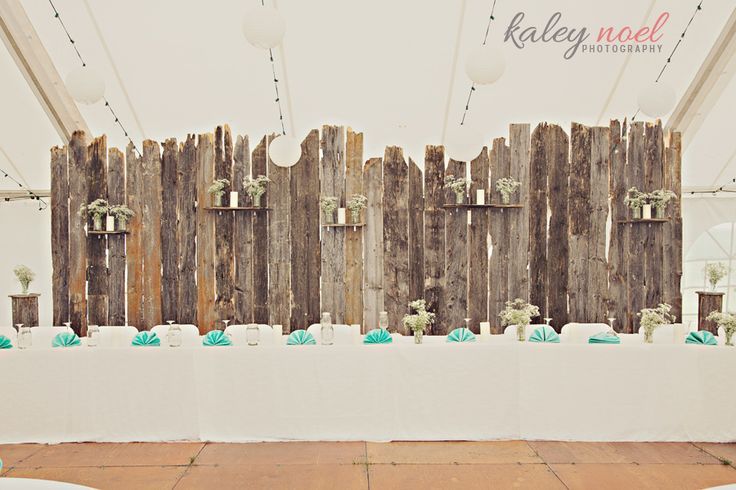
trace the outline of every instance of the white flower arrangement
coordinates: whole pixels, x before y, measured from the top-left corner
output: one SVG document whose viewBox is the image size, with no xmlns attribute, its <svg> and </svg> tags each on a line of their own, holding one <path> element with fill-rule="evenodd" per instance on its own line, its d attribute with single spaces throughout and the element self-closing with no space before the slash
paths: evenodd
<svg viewBox="0 0 736 490">
<path fill-rule="evenodd" d="M 719 327 L 723 328 L 726 338 L 726 345 L 733 346 L 732 338 L 734 333 L 736 333 L 736 315 L 729 313 L 724 313 L 716 311 L 713 311 L 705 318 L 709 321 L 715 322 Z"/>
<path fill-rule="evenodd" d="M 246 192 L 252 199 L 254 206 L 259 206 L 261 197 L 265 192 L 267 183 L 271 182 L 269 178 L 264 175 L 259 175 L 255 178 L 250 176 L 246 176 L 243 181 L 244 188 Z"/>
<path fill-rule="evenodd" d="M 118 222 L 121 228 L 124 230 L 128 222 L 135 214 L 130 208 L 123 204 L 118 205 L 114 205 L 109 208 L 110 215 L 114 217 Z"/>
<path fill-rule="evenodd" d="M 208 189 L 207 192 L 211 195 L 218 199 L 222 197 L 225 193 L 225 189 L 230 183 L 228 179 L 218 179 L 213 181 L 213 182 Z"/>
<path fill-rule="evenodd" d="M 507 205 L 510 201 L 510 198 L 513 193 L 520 188 L 521 184 L 520 182 L 511 177 L 504 177 L 498 179 L 495 184 L 496 190 L 501 193 L 503 203 Z"/>
<path fill-rule="evenodd" d="M 351 197 L 347 203 L 347 207 L 351 213 L 352 221 L 357 224 L 360 220 L 360 214 L 361 210 L 365 208 L 367 203 L 367 196 L 356 194 Z"/>
<path fill-rule="evenodd" d="M 663 211 L 666 206 L 671 200 L 676 199 L 676 195 L 673 191 L 665 189 L 658 189 L 648 194 L 648 200 L 659 212 L 663 212 Z"/>
<path fill-rule="evenodd" d="M 99 230 L 102 228 L 102 220 L 107 214 L 109 210 L 109 205 L 107 201 L 103 199 L 97 199 L 90 203 L 82 205 L 79 210 L 79 215 L 85 218 L 89 215 L 91 215 L 93 220 L 94 229 Z"/>
<path fill-rule="evenodd" d="M 713 290 L 715 290 L 718 284 L 718 282 L 726 276 L 728 272 L 726 265 L 720 262 L 716 262 L 712 263 L 707 263 L 704 269 L 709 282 Z"/>
<path fill-rule="evenodd" d="M 649 202 L 649 195 L 643 192 L 639 191 L 636 187 L 631 187 L 633 188 L 628 189 L 626 197 L 624 199 L 624 203 L 630 208 L 634 210 L 640 209 Z"/>
<path fill-rule="evenodd" d="M 331 222 L 332 220 L 334 211 L 338 208 L 338 201 L 337 197 L 331 196 L 326 196 L 321 198 L 320 199 L 320 208 L 327 222 Z"/>
<path fill-rule="evenodd" d="M 538 307 L 529 303 L 521 298 L 516 298 L 515 300 L 506 302 L 506 307 L 499 315 L 504 326 L 516 325 L 517 329 L 517 337 L 519 341 L 525 341 L 525 332 L 526 326 L 530 324 L 533 318 L 541 315 Z"/>
<path fill-rule="evenodd" d="M 472 181 L 463 177 L 456 178 L 451 173 L 445 177 L 444 182 L 444 187 L 451 189 L 455 193 L 457 202 L 460 203 L 463 201 L 468 187 L 471 185 Z"/>
<path fill-rule="evenodd" d="M 13 272 L 21 286 L 22 290 L 22 294 L 28 294 L 28 290 L 30 283 L 35 279 L 35 273 L 28 267 L 24 265 L 19 265 L 14 268 Z"/>
<path fill-rule="evenodd" d="M 662 325 L 669 324 L 674 321 L 674 317 L 670 314 L 671 308 L 670 304 L 662 303 L 656 308 L 647 308 L 643 309 L 636 315 L 640 317 L 640 326 L 644 329 L 645 339 L 645 343 L 651 343 L 654 330 Z"/>
<path fill-rule="evenodd" d="M 435 314 L 427 311 L 426 308 L 426 301 L 422 299 L 411 301 L 409 304 L 410 311 L 414 311 L 414 314 L 408 314 L 403 317 L 402 322 L 404 326 L 420 336 L 421 336 L 428 327 L 434 322 Z"/>
</svg>

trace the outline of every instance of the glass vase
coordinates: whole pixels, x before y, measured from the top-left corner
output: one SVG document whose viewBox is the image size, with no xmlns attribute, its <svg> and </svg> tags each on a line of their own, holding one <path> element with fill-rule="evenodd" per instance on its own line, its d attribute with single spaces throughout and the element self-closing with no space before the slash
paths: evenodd
<svg viewBox="0 0 736 490">
<path fill-rule="evenodd" d="M 360 210 L 351 210 L 351 219 L 352 223 L 356 224 L 360 223 Z"/>
<path fill-rule="evenodd" d="M 463 193 L 458 193 L 460 192 L 456 193 L 455 192 L 456 200 L 456 204 L 463 204 L 465 200 L 465 194 Z"/>
<path fill-rule="evenodd" d="M 644 331 L 644 343 L 648 344 L 652 344 L 653 342 L 653 329 L 649 329 L 645 328 Z"/>
<path fill-rule="evenodd" d="M 655 206 L 655 218 L 658 219 L 664 219 L 665 217 L 665 207 L 663 206 Z"/>
<path fill-rule="evenodd" d="M 102 230 L 102 216 L 100 215 L 97 215 L 93 216 L 93 229 L 94 231 L 98 231 Z"/>
<path fill-rule="evenodd" d="M 517 336 L 517 341 L 522 342 L 526 341 L 526 336 L 525 334 L 526 330 L 526 326 L 524 325 L 518 325 L 516 326 Z"/>
<path fill-rule="evenodd" d="M 327 224 L 334 224 L 334 212 L 323 212 L 324 223 Z"/>
<path fill-rule="evenodd" d="M 258 194 L 260 195 L 254 195 L 252 196 L 253 206 L 256 207 L 260 207 L 261 205 L 261 199 L 262 195 Z"/>
<path fill-rule="evenodd" d="M 501 196 L 502 204 L 507 205 L 511 204 L 510 203 L 510 195 L 508 194 L 502 193 Z"/>
<path fill-rule="evenodd" d="M 260 329 L 258 325 L 253 324 L 246 326 L 246 340 L 248 346 L 256 346 L 259 344 L 260 336 Z"/>
<path fill-rule="evenodd" d="M 733 334 L 736 333 L 732 330 L 726 330 L 725 333 L 725 345 L 728 346 L 733 346 Z"/>
<path fill-rule="evenodd" d="M 417 344 L 422 344 L 423 342 L 423 337 L 424 333 L 423 330 L 415 330 L 414 333 L 414 343 Z"/>
<path fill-rule="evenodd" d="M 213 207 L 222 207 L 222 200 L 223 194 L 219 193 L 215 193 L 214 195 L 213 193 Z"/>
<path fill-rule="evenodd" d="M 633 207 L 632 209 L 631 207 L 632 213 L 632 219 L 637 220 L 643 219 L 642 218 L 642 208 L 640 207 Z"/>
<path fill-rule="evenodd" d="M 329 312 L 323 312 L 320 323 L 321 325 L 320 329 L 321 343 L 323 345 L 332 345 L 334 342 L 334 328 L 332 324 L 331 315 Z"/>
</svg>

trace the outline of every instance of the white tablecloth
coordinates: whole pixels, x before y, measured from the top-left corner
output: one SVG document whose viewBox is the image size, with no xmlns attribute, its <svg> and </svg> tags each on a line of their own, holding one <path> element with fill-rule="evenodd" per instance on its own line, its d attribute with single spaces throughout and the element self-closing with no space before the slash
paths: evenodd
<svg viewBox="0 0 736 490">
<path fill-rule="evenodd" d="M 597 345 L 508 343 L 449 344 L 428 342 L 424 346 L 407 343 L 381 345 L 237 347 L 219 348 L 130 348 L 120 349 L 78 348 L 0 352 L 2 391 L 0 398 L 0 443 L 88 441 L 160 441 L 183 440 L 224 441 L 311 440 L 460 440 L 527 439 L 611 441 L 736 441 L 736 348 L 687 345 Z"/>
</svg>

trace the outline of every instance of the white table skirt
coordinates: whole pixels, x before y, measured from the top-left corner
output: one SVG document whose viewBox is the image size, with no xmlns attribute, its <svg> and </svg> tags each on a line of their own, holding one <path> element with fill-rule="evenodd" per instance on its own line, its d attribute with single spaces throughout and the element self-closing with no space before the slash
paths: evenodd
<svg viewBox="0 0 736 490">
<path fill-rule="evenodd" d="M 422 346 L 409 343 L 382 345 L 198 348 L 59 349 L 0 352 L 2 380 L 0 443 L 92 441 L 118 442 L 192 440 L 234 442 L 284 440 L 458 440 L 529 439 L 599 441 L 736 441 L 736 348 L 687 345 L 597 345 L 510 343 L 443 344 L 430 342 Z"/>
</svg>

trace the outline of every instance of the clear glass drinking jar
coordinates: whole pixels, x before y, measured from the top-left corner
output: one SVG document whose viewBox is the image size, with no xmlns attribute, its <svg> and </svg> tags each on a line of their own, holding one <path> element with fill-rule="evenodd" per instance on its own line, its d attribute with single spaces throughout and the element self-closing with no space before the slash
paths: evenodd
<svg viewBox="0 0 736 490">
<path fill-rule="evenodd" d="M 321 324 L 320 334 L 321 338 L 321 345 L 332 345 L 334 342 L 334 328 L 332 324 L 331 316 L 329 312 L 323 312 L 322 315 L 320 324 Z"/>
<path fill-rule="evenodd" d="M 170 347 L 180 347 L 182 344 L 182 331 L 180 325 L 176 324 L 172 321 L 167 321 L 169 328 L 167 332 L 167 342 Z"/>
<path fill-rule="evenodd" d="M 256 324 L 250 324 L 246 326 L 246 340 L 248 346 L 256 346 L 259 344 L 260 336 L 260 327 Z"/>
<path fill-rule="evenodd" d="M 87 341 L 86 345 L 89 347 L 97 347 L 99 343 L 100 330 L 98 325 L 89 325 L 87 329 Z"/>
<path fill-rule="evenodd" d="M 32 336 L 30 327 L 26 326 L 22 324 L 15 324 L 18 329 L 17 345 L 19 349 L 26 349 L 32 347 Z"/>
</svg>

